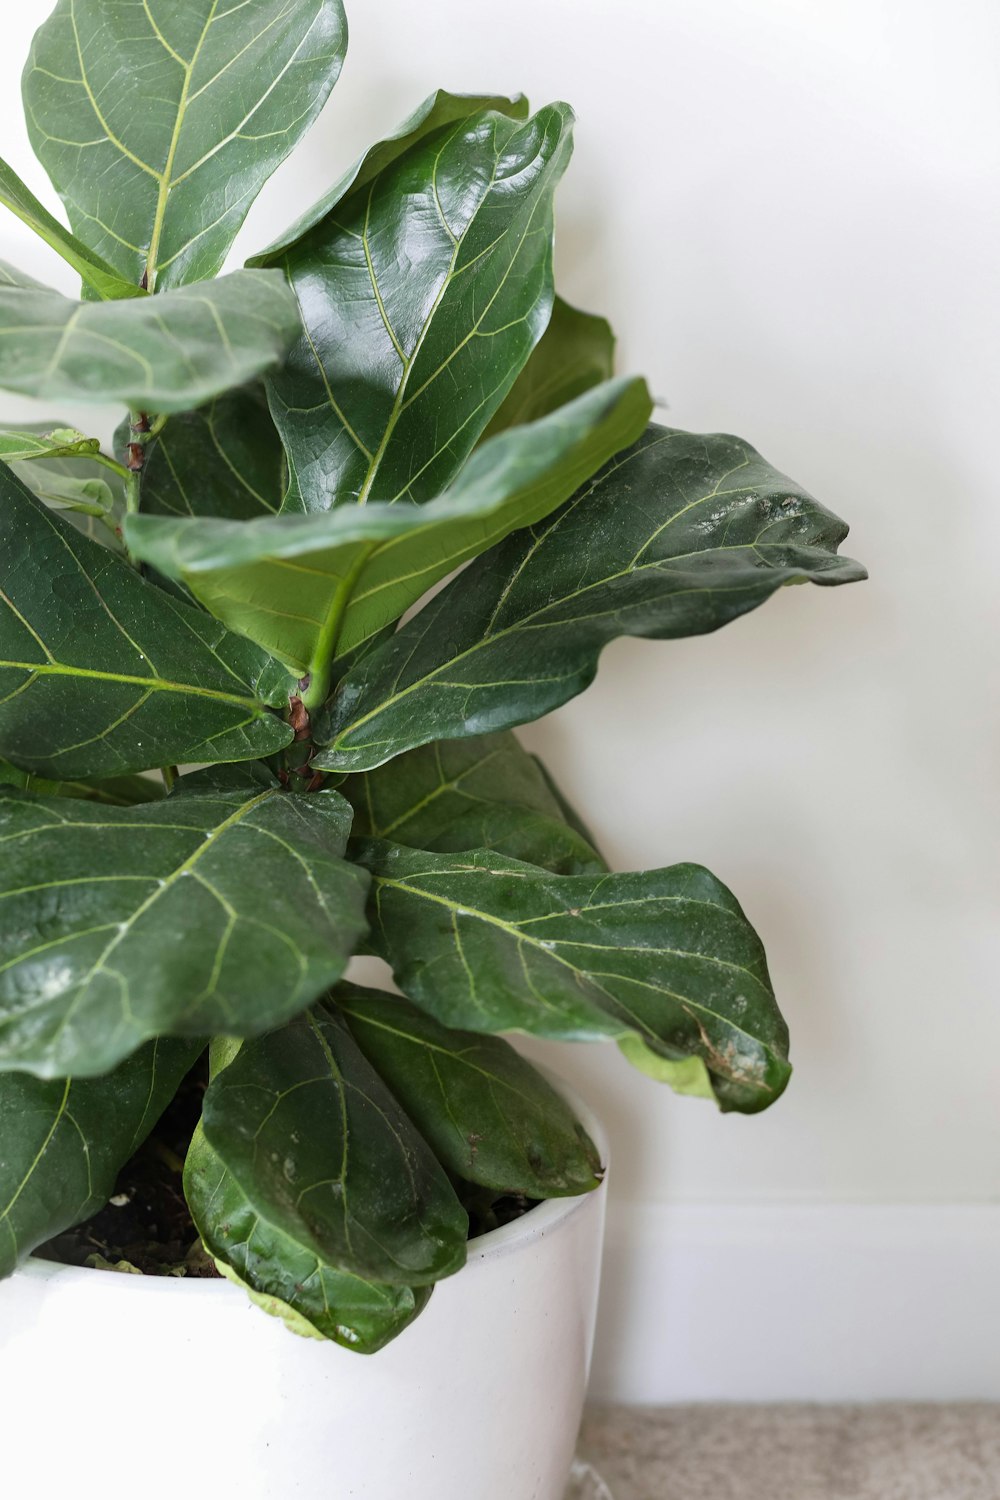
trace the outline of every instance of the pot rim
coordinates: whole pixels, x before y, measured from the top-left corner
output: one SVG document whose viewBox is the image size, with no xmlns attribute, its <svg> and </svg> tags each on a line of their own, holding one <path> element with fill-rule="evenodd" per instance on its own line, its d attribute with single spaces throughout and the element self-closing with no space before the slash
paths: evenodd
<svg viewBox="0 0 1000 1500">
<path fill-rule="evenodd" d="M 607 1133 L 600 1119 L 585 1101 L 557 1074 L 545 1066 L 534 1063 L 571 1107 L 598 1149 L 604 1171 L 601 1186 L 578 1196 L 545 1199 L 521 1217 L 469 1242 L 469 1255 L 466 1264 L 456 1275 L 468 1276 L 479 1266 L 525 1249 L 536 1240 L 559 1229 L 577 1212 L 594 1199 L 606 1193 L 610 1151 Z M 99 1274 L 101 1288 L 106 1291 L 115 1286 L 128 1289 L 128 1295 L 157 1293 L 166 1288 L 183 1289 L 185 1295 L 230 1297 L 243 1289 L 225 1278 L 192 1278 L 155 1275 L 114 1274 L 88 1267 L 68 1265 L 32 1255 L 27 1258 L 14 1274 L 68 1286 L 74 1283 L 94 1285 L 92 1278 Z"/>
</svg>

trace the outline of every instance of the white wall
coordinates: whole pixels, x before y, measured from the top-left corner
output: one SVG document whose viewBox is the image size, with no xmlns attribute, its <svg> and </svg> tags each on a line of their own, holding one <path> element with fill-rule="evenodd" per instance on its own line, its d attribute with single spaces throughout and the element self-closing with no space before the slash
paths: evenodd
<svg viewBox="0 0 1000 1500">
<path fill-rule="evenodd" d="M 526 90 L 535 102 L 565 96 L 580 114 L 577 152 L 561 196 L 558 263 L 563 294 L 611 317 L 621 336 L 621 366 L 646 373 L 676 426 L 738 431 L 854 524 L 847 549 L 869 564 L 871 583 L 837 591 L 793 590 L 716 636 L 682 643 L 623 642 L 606 652 L 595 687 L 529 733 L 622 868 L 698 859 L 731 884 L 765 937 L 780 1001 L 792 1027 L 796 1075 L 785 1099 L 761 1119 L 721 1119 L 706 1104 L 674 1098 L 603 1049 L 560 1049 L 557 1065 L 599 1103 L 613 1128 L 618 1222 L 611 1300 L 639 1337 L 655 1324 L 657 1276 L 626 1292 L 643 1259 L 628 1249 L 662 1205 L 712 1205 L 730 1214 L 734 1246 L 769 1204 L 775 1233 L 799 1209 L 871 1204 L 883 1275 L 901 1242 L 878 1228 L 891 1205 L 941 1205 L 942 1233 L 937 1275 L 957 1275 L 990 1210 L 957 1215 L 943 1205 L 988 1206 L 1000 1197 L 1000 1036 L 997 847 L 1000 720 L 995 667 L 1000 475 L 994 452 L 1000 384 L 997 275 L 1000 217 L 1000 9 L 990 0 L 508 0 L 500 9 L 463 0 L 353 0 L 351 53 L 335 98 L 304 150 L 266 191 L 240 243 L 248 253 L 326 185 L 350 157 L 433 88 Z M 30 163 L 15 90 L 20 61 L 49 0 L 26 0 L 5 17 L 0 99 L 6 154 L 51 203 Z M 603 1393 L 698 1395 L 702 1387 L 634 1377 L 609 1334 L 600 1366 Z M 14 225 L 1 228 L 0 251 L 55 281 L 58 264 Z M 912 1393 L 912 1362 L 903 1343 L 867 1394 Z M 929 1365 L 919 1394 L 986 1394 L 992 1376 L 959 1381 Z M 785 1372 L 792 1394 L 824 1393 L 791 1362 Z M 717 1318 L 726 1294 L 705 1284 L 701 1321 Z M 748 1373 L 712 1394 L 753 1395 Z"/>
</svg>

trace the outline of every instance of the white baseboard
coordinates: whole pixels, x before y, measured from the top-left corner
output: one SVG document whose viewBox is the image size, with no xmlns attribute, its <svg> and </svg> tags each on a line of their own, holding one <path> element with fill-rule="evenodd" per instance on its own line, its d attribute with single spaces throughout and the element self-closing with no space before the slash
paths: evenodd
<svg viewBox="0 0 1000 1500">
<path fill-rule="evenodd" d="M 1000 1205 L 655 1206 L 611 1204 L 602 1303 L 591 1390 L 594 1400 L 651 1403 L 694 1401 L 753 1401 L 1000 1400 Z"/>
</svg>

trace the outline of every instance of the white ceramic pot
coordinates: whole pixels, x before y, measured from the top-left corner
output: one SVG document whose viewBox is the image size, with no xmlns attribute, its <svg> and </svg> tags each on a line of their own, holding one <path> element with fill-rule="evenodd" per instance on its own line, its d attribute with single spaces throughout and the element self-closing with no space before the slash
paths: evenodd
<svg viewBox="0 0 1000 1500">
<path fill-rule="evenodd" d="M 582 1197 L 546 1202 L 520 1220 L 472 1242 L 467 1269 L 437 1287 L 426 1311 L 400 1338 L 373 1357 L 299 1337 L 255 1308 L 240 1290 L 223 1281 L 149 1278 L 30 1261 L 0 1288 L 0 1473 L 4 1495 L 42 1499 L 103 1500 L 118 1493 L 150 1500 L 292 1500 L 562 1500 L 582 1412 L 595 1322 L 606 1188 Z M 607 1138 L 589 1110 L 566 1092 L 607 1162 Z"/>
</svg>

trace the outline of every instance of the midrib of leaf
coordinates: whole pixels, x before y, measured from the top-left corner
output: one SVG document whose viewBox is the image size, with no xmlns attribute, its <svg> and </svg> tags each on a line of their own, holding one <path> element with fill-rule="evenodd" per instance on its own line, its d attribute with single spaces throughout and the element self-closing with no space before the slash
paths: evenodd
<svg viewBox="0 0 1000 1500">
<path fill-rule="evenodd" d="M 525 944 L 564 967 L 578 979 L 582 973 L 608 1001 L 610 1005 L 631 1019 L 632 1025 L 645 1036 L 655 1041 L 660 1040 L 642 1018 L 636 1015 L 626 1003 L 610 993 L 600 982 L 600 975 L 588 969 L 581 969 L 542 941 L 524 932 L 520 926 L 449 897 L 435 895 L 420 887 L 376 875 L 377 884 L 444 906 L 451 914 L 455 925 L 459 916 L 470 917 L 497 928 L 515 940 L 519 946 Z M 769 1047 L 735 1022 L 686 995 L 680 995 L 664 986 L 621 974 L 622 980 L 670 997 L 684 1008 L 693 1009 L 722 1022 L 757 1046 Z M 729 962 L 686 950 L 669 949 L 656 951 L 733 968 L 759 983 L 750 971 Z M 709 906 L 714 911 L 726 910 L 713 903 L 682 895 L 658 895 L 628 903 L 642 905 L 652 902 L 679 902 Z M 557 943 L 619 953 L 634 951 L 611 945 L 556 939 Z M 548 1009 L 559 1012 L 558 1006 L 546 1000 L 533 989 L 534 998 Z M 613 908 L 623 903 L 606 903 Z M 594 908 L 587 906 L 580 909 L 585 912 Z M 558 916 L 564 913 L 554 912 L 546 915 Z"/>
<path fill-rule="evenodd" d="M 241 50 L 232 57 L 219 72 L 201 86 L 193 96 L 189 95 L 190 83 L 205 37 L 216 16 L 218 0 L 213 0 L 213 6 L 187 71 L 179 114 L 166 171 L 167 193 L 199 171 L 202 166 L 240 133 L 276 89 L 293 65 L 305 45 L 320 16 L 320 10 L 316 11 L 309 26 L 292 53 L 258 100 L 230 134 L 215 143 L 207 152 L 176 178 L 172 180 L 172 166 L 187 104 L 197 98 L 209 88 L 274 26 L 287 17 L 288 9 L 273 17 L 263 31 L 254 34 Z M 163 264 L 170 266 L 189 245 L 219 224 L 233 208 L 231 204 L 216 221 L 204 227 Z M 237 5 L 224 13 L 223 18 L 241 7 Z M 167 47 L 173 56 L 179 56 Z M 242 0 L 246 5 L 251 0 Z"/>
<path fill-rule="evenodd" d="M 77 826 L 69 816 L 50 823 L 41 823 L 0 836 L 0 844 L 16 843 L 40 834 Z M 127 826 L 134 832 L 159 832 L 163 831 L 193 834 L 205 831 L 196 824 L 174 823 L 158 820 L 154 822 L 132 821 Z M 122 822 L 103 822 L 89 819 L 85 825 L 88 830 L 103 830 L 122 831 Z M 0 966 L 4 969 L 19 961 L 15 959 Z M 57 880 L 51 883 L 54 888 L 63 882 Z M 57 815 L 51 811 L 51 817 Z"/>
<path fill-rule="evenodd" d="M 17 1236 L 10 1222 L 10 1215 L 19 1199 L 47 1153 L 58 1127 L 67 1111 L 72 1083 L 72 1079 L 66 1079 L 63 1096 L 56 1114 L 47 1134 L 36 1155 L 0 1216 L 0 1223 L 5 1223 L 12 1238 L 16 1255 L 18 1244 Z"/>
<path fill-rule="evenodd" d="M 251 109 L 231 132 L 213 145 L 208 151 L 175 179 L 172 185 L 177 186 L 195 174 L 209 160 L 231 141 L 236 138 L 268 99 L 294 64 L 308 40 L 321 14 L 317 9 L 307 30 L 303 35 L 290 56 Z M 233 55 L 219 72 L 203 84 L 191 98 L 191 102 L 207 91 L 219 78 L 239 61 L 271 28 L 287 18 L 290 9 L 287 5 L 285 10 L 273 18 L 262 31 L 255 33 L 239 52 Z M 223 14 L 223 19 L 241 6 L 236 6 Z M 287 130 L 268 134 L 288 134 Z M 250 4 L 253 0 L 243 0 L 243 4 Z M 196 58 L 192 58 L 192 70 Z"/>
<path fill-rule="evenodd" d="M 186 112 L 193 71 L 218 7 L 219 0 L 212 0 L 211 8 L 206 19 L 190 62 L 184 64 L 184 78 L 164 170 L 159 176 L 159 186 L 147 264 L 147 279 L 149 290 L 154 290 L 160 244 L 170 192 L 173 186 L 172 171 Z M 153 29 L 161 44 L 167 46 L 154 23 Z M 178 55 L 170 48 L 166 48 L 176 59 Z M 144 8 L 149 15 L 148 4 L 144 1 Z"/>
<path fill-rule="evenodd" d="M 252 696 L 232 694 L 191 684 L 178 683 L 158 677 L 143 677 L 68 666 L 50 660 L 45 663 L 37 663 L 0 660 L 0 669 L 24 670 L 35 676 L 69 676 L 142 687 L 151 691 L 166 691 L 202 697 L 239 706 L 259 710 L 267 707 L 262 701 Z"/>
</svg>

